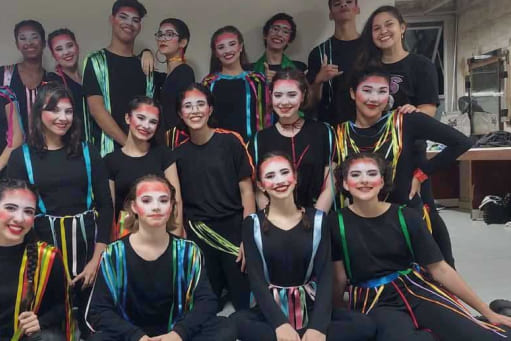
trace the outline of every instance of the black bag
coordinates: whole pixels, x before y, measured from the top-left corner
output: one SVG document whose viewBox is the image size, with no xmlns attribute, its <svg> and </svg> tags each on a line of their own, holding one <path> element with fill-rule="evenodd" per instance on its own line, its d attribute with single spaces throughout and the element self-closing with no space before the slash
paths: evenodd
<svg viewBox="0 0 511 341">
<path fill-rule="evenodd" d="M 484 198 L 479 208 L 483 213 L 483 219 L 486 224 L 504 224 L 509 221 L 511 221 L 511 193 L 508 193 L 504 198 L 494 195 L 489 195 Z"/>
</svg>

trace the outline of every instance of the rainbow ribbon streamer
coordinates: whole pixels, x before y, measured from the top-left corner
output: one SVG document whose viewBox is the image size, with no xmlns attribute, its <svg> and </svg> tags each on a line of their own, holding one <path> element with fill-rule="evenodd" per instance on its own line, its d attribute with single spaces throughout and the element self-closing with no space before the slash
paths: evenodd
<svg viewBox="0 0 511 341">
<path fill-rule="evenodd" d="M 6 135 L 7 146 L 12 148 L 13 138 L 13 124 L 14 114 L 16 111 L 16 116 L 18 120 L 18 124 L 21 130 L 23 138 L 25 137 L 25 134 L 22 122 L 22 118 L 20 112 L 19 103 L 15 94 L 9 87 L 5 86 L 0 86 L 0 97 L 6 98 L 9 102 L 10 106 L 9 108 L 9 112 L 7 120 L 7 125 L 8 127 Z"/>
<path fill-rule="evenodd" d="M 239 252 L 239 247 L 233 244 L 222 236 L 216 232 L 204 223 L 199 221 L 200 222 L 195 222 L 189 221 L 188 223 L 190 228 L 195 234 L 198 237 L 207 244 L 212 247 L 222 252 L 233 255 L 233 256 L 237 256 Z"/>
</svg>

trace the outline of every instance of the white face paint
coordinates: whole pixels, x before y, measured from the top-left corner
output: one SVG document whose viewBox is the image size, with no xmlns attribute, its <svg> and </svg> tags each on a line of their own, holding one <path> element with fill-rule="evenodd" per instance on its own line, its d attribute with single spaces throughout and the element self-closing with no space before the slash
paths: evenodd
<svg viewBox="0 0 511 341">
<path fill-rule="evenodd" d="M 300 107 L 304 99 L 304 95 L 301 90 L 297 81 L 293 80 L 279 80 L 274 83 L 272 94 L 272 104 L 274 112 L 281 118 L 285 118 L 289 121 L 293 121 L 293 118 L 298 120 Z"/>
</svg>

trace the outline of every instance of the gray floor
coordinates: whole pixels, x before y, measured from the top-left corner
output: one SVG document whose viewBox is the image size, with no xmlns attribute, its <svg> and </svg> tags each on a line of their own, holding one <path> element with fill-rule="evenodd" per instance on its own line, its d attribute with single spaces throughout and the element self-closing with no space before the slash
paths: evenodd
<svg viewBox="0 0 511 341">
<path fill-rule="evenodd" d="M 466 281 L 484 301 L 489 302 L 494 299 L 501 298 L 511 300 L 511 228 L 504 225 L 487 225 L 481 221 L 471 221 L 468 213 L 452 210 L 442 210 L 440 214 L 445 221 L 451 235 L 456 266 L 458 271 Z"/>
</svg>

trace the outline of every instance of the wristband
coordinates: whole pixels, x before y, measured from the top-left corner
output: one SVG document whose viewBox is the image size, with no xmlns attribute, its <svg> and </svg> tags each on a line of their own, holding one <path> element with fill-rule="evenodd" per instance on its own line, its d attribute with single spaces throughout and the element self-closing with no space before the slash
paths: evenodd
<svg viewBox="0 0 511 341">
<path fill-rule="evenodd" d="M 429 178 L 427 174 L 426 174 L 419 168 L 418 168 L 414 171 L 413 176 L 413 177 L 417 179 L 421 184 Z"/>
</svg>

